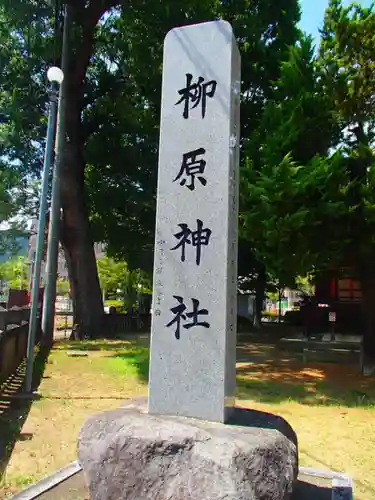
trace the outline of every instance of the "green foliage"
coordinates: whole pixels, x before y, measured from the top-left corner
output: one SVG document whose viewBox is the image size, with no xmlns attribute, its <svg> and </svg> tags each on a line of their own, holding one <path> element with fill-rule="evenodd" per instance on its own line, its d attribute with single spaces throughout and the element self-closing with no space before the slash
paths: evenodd
<svg viewBox="0 0 375 500">
<path fill-rule="evenodd" d="M 13 254 L 19 249 L 17 243 L 17 237 L 25 236 L 24 226 L 13 218 L 18 214 L 23 201 L 23 198 L 17 188 L 19 178 L 17 174 L 14 170 L 3 165 L 0 171 L 0 251 L 0 255 Z"/>
<path fill-rule="evenodd" d="M 14 1 L 5 0 L 2 4 L 0 11 L 0 39 L 1 43 L 0 56 L 1 73 L 0 78 L 0 105 L 2 112 L 6 113 L 8 120 L 6 124 L 1 125 L 2 149 L 2 154 L 6 155 L 6 162 L 23 174 L 39 175 L 41 169 L 43 157 L 43 147 L 47 121 L 46 110 L 46 71 L 48 66 L 54 59 L 53 7 L 46 1 L 37 2 L 20 0 Z"/>
<path fill-rule="evenodd" d="M 329 148 L 334 145 L 339 137 L 339 130 L 333 109 L 333 100 L 329 94 L 325 93 L 322 78 L 322 71 L 314 57 L 314 48 L 310 37 L 301 36 L 297 44 L 289 48 L 288 58 L 281 65 L 281 72 L 279 80 L 275 84 L 275 90 L 272 98 L 267 102 L 260 126 L 263 131 L 261 139 L 261 154 L 262 164 L 269 165 L 276 165 L 281 162 L 286 155 L 290 155 L 299 164 L 304 165 L 317 155 L 327 155 Z"/>
<path fill-rule="evenodd" d="M 122 308 L 123 306 L 123 301 L 119 300 L 111 299 L 113 300 L 105 300 L 104 302 L 104 306 L 110 307 L 112 306 L 117 308 L 118 309 Z"/>
<path fill-rule="evenodd" d="M 313 295 L 314 292 L 313 277 L 312 275 L 309 275 L 305 276 L 297 276 L 295 280 L 296 285 L 296 289 L 302 292 L 303 294 L 308 295 Z"/>
<path fill-rule="evenodd" d="M 70 285 L 68 280 L 62 278 L 58 278 L 56 285 L 56 291 L 58 296 L 67 296 L 69 295 Z"/>
<path fill-rule="evenodd" d="M 86 146 L 86 179 L 89 190 L 92 222 L 96 239 L 108 242 L 108 254 L 125 259 L 132 268 L 137 267 L 147 270 L 151 269 L 154 238 L 156 182 L 163 39 L 165 35 L 172 27 L 222 17 L 232 23 L 242 54 L 242 67 L 243 95 L 241 113 L 242 117 L 241 128 L 247 150 L 255 151 L 257 147 L 254 131 L 257 127 L 266 97 L 272 93 L 272 81 L 278 78 L 280 61 L 287 51 L 286 45 L 294 42 L 297 34 L 296 23 L 300 18 L 296 0 L 284 0 L 276 5 L 272 2 L 241 0 L 234 2 L 192 1 L 182 7 L 177 2 L 139 2 L 131 9 L 123 9 L 120 17 L 115 11 L 100 28 L 96 55 L 89 70 L 89 97 L 93 94 L 92 104 L 84 119 L 91 133 Z M 251 264 L 250 246 L 247 250 L 247 257 L 240 262 L 254 270 L 258 263 Z M 111 65 L 104 65 L 101 56 L 103 52 L 110 57 Z"/>
<path fill-rule="evenodd" d="M 349 127 L 346 134 L 343 138 L 351 148 L 357 149 L 361 148 L 360 154 L 366 154 L 369 147 L 374 137 L 374 107 L 375 63 L 374 57 L 375 45 L 374 33 L 375 29 L 375 14 L 373 5 L 367 8 L 354 3 L 345 9 L 340 0 L 331 0 L 325 15 L 321 41 L 319 62 L 323 70 L 323 80 L 327 93 L 331 94 L 335 103 L 335 111 L 343 129 Z"/>
<path fill-rule="evenodd" d="M 8 169 L 2 169 L 0 172 L 0 224 L 6 221 L 14 214 L 15 208 L 15 201 L 12 195 L 12 188 L 14 188 L 17 182 L 17 178 L 12 170 Z"/>
<path fill-rule="evenodd" d="M 2 263 L 0 263 L 0 281 L 5 282 L 9 288 L 16 289 L 27 289 L 28 285 L 28 268 L 25 257 L 18 257 Z"/>
<path fill-rule="evenodd" d="M 103 291 L 108 294 L 116 294 L 118 289 L 127 290 L 130 283 L 130 276 L 131 272 L 129 271 L 128 266 L 126 262 L 117 262 L 112 259 L 107 257 L 103 257 L 103 258 L 97 261 L 98 273 L 99 277 L 100 285 Z"/>
<path fill-rule="evenodd" d="M 280 63 L 287 57 L 288 45 L 293 45 L 298 35 L 299 8 L 297 0 L 241 0 L 226 2 L 216 0 L 192 1 L 182 4 L 174 1 L 138 0 L 129 8 L 111 0 L 90 0 L 84 13 L 80 10 L 83 3 L 74 2 L 75 23 L 71 47 L 74 62 L 78 61 L 82 48 L 90 48 L 92 34 L 93 46 L 84 61 L 90 61 L 87 71 L 84 64 L 77 73 L 68 76 L 82 82 L 83 94 L 76 111 L 77 123 L 73 120 L 69 133 L 73 134 L 79 158 L 72 158 L 74 182 L 71 192 L 81 191 L 84 178 L 94 239 L 106 243 L 109 255 L 127 261 L 132 269 L 151 270 L 154 238 L 155 200 L 163 38 L 172 27 L 224 17 L 232 23 L 242 55 L 242 144 L 244 160 L 249 157 L 259 167 L 259 140 L 262 135 L 261 121 L 265 104 L 274 94 L 274 82 L 280 77 Z M 48 1 L 7 0 L 3 5 L 0 57 L 4 69 L 0 77 L 0 94 L 3 105 L 10 117 L 10 122 L 5 129 L 4 153 L 23 176 L 39 175 L 41 168 L 47 115 L 46 66 L 58 61 L 59 39 L 54 36 L 53 9 Z M 240 246 L 246 249 L 240 262 L 241 272 L 257 274 L 263 265 L 255 258 L 253 240 Z M 108 10 L 93 33 L 82 28 L 82 13 L 87 20 L 92 11 L 103 12 Z M 81 297 L 89 295 L 86 290 L 76 290 Z M 77 66 L 72 63 L 72 73 Z"/>
<path fill-rule="evenodd" d="M 349 180 L 346 190 L 347 213 L 346 220 L 346 231 L 342 247 L 346 257 L 363 277 L 374 274 L 375 267 L 373 255 L 375 241 L 374 222 L 374 172 L 375 164 L 374 145 L 375 129 L 374 125 L 375 107 L 373 92 L 375 81 L 375 40 L 373 35 L 375 27 L 375 18 L 374 5 L 366 9 L 354 3 L 346 9 L 339 0 L 332 0 L 326 12 L 322 34 L 322 42 L 320 48 L 319 63 L 323 71 L 323 80 L 325 91 L 331 95 L 334 101 L 336 117 L 341 129 L 342 140 L 340 147 L 349 157 L 346 164 L 346 168 Z"/>
<path fill-rule="evenodd" d="M 258 174 L 250 165 L 247 175 L 247 183 L 243 187 L 243 193 L 247 198 L 250 210 L 241 214 L 243 231 L 256 242 L 256 254 L 267 262 L 267 267 L 275 276 L 279 277 L 283 285 L 291 284 L 295 276 L 308 273 L 315 266 L 325 266 L 334 254 L 340 257 L 341 245 L 337 247 L 337 238 L 343 237 L 342 216 L 346 214 L 345 191 L 347 180 L 346 171 L 342 168 L 341 155 L 336 155 L 330 159 L 317 157 L 305 166 L 297 166 L 287 155 L 279 165 L 265 166 Z"/>
<path fill-rule="evenodd" d="M 247 156 L 243 171 L 242 236 L 253 241 L 257 258 L 266 263 L 267 268 L 285 284 L 293 282 L 296 276 L 323 269 L 330 265 L 352 264 L 355 268 L 372 259 L 374 244 L 374 162 L 372 153 L 374 105 L 371 87 L 374 76 L 375 40 L 373 36 L 375 17 L 371 10 L 353 6 L 345 10 L 339 1 L 333 0 L 326 13 L 319 56 L 314 58 L 310 39 L 302 37 L 299 44 L 290 49 L 289 58 L 282 66 L 273 97 L 267 103 L 262 120 L 264 133 L 260 146 L 260 166 Z"/>
<path fill-rule="evenodd" d="M 123 261 L 116 261 L 108 257 L 104 257 L 97 261 L 98 273 L 101 289 L 106 296 L 115 297 L 119 295 L 123 297 L 125 305 L 132 306 L 136 301 L 138 294 L 144 294 L 151 293 L 151 287 L 150 282 L 146 274 L 139 270 L 130 270 L 127 263 Z"/>
</svg>

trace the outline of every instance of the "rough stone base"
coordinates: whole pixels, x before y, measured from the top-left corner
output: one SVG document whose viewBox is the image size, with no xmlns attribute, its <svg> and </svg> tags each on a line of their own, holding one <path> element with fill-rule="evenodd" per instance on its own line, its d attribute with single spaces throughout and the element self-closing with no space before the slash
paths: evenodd
<svg viewBox="0 0 375 500">
<path fill-rule="evenodd" d="M 294 432 L 286 421 L 274 415 L 241 408 L 236 409 L 230 422 L 226 424 L 214 423 L 189 418 L 150 415 L 135 405 L 91 417 L 84 425 L 78 439 L 78 452 L 92 500 L 166 500 L 286 500 L 290 498 L 297 478 L 298 468 L 297 439 Z"/>
</svg>

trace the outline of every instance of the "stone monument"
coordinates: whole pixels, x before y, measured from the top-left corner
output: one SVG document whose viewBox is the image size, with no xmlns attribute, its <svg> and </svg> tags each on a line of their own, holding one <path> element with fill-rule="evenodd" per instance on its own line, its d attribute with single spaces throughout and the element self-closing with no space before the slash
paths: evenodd
<svg viewBox="0 0 375 500">
<path fill-rule="evenodd" d="M 222 21 L 174 29 L 166 36 L 164 51 L 157 207 L 149 394 L 149 412 L 155 414 L 172 414 L 223 422 L 229 415 L 234 404 L 236 350 L 238 185 L 240 82 L 240 55 L 229 24 Z"/>
<path fill-rule="evenodd" d="M 236 320 L 239 117 L 240 91 L 240 57 L 230 25 L 223 20 L 172 29 L 166 36 L 164 52 L 154 275 L 153 310 L 149 390 L 148 404 L 133 402 L 123 408 L 90 418 L 82 428 L 78 441 L 78 452 L 92 500 L 167 500 L 286 500 L 291 497 L 298 470 L 297 440 L 294 432 L 282 418 L 234 406 L 236 347 Z"/>
</svg>

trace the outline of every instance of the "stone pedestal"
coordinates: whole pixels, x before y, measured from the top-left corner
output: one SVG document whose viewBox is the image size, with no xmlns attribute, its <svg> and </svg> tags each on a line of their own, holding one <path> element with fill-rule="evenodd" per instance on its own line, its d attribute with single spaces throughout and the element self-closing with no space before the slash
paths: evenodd
<svg viewBox="0 0 375 500">
<path fill-rule="evenodd" d="M 166 499 L 183 500 L 290 500 L 298 472 L 297 438 L 289 424 L 278 416 L 236 407 L 228 424 L 217 423 L 182 417 L 171 417 L 151 415 L 142 409 L 128 407 L 94 416 L 87 421 L 79 435 L 78 452 L 92 500 L 162 500 Z"/>
</svg>

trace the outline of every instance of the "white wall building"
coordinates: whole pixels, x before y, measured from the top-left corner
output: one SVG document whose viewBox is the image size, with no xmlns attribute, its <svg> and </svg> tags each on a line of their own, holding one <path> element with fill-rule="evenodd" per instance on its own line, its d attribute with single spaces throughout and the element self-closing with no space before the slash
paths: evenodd
<svg viewBox="0 0 375 500">
<path fill-rule="evenodd" d="M 37 243 L 37 232 L 38 220 L 34 219 L 31 224 L 30 232 L 31 234 L 29 238 L 28 247 L 29 276 L 29 281 L 31 278 L 31 274 L 32 266 L 35 260 L 36 247 Z M 65 257 L 64 252 L 61 246 L 59 247 L 58 264 L 58 276 L 62 278 L 68 279 L 68 272 L 67 265 Z M 97 260 L 105 256 L 105 249 L 104 244 L 100 243 L 94 243 L 94 249 Z M 45 276 L 45 260 L 42 261 L 41 277 L 43 283 Z"/>
</svg>

